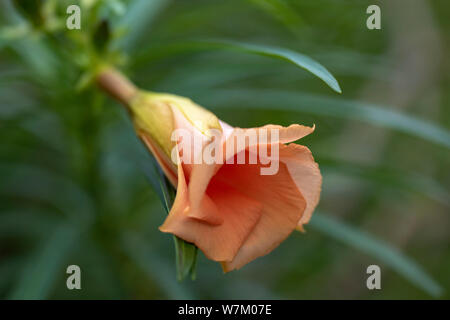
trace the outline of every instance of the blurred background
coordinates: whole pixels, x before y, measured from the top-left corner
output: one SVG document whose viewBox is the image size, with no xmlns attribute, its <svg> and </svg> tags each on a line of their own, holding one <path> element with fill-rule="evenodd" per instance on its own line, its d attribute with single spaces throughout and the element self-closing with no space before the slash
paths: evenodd
<svg viewBox="0 0 450 320">
<path fill-rule="evenodd" d="M 425 299 L 450 297 L 450 254 L 449 169 L 450 127 L 449 0 L 350 0 L 344 1 L 322 0 L 163 0 L 105 1 L 0 0 L 0 298 L 9 299 Z M 125 110 L 106 96 L 93 84 L 93 74 L 100 63 L 109 63 L 121 69 L 143 89 L 184 95 L 215 112 L 222 119 L 235 126 L 254 127 L 270 123 L 316 125 L 316 132 L 300 141 L 311 149 L 324 177 L 322 200 L 305 234 L 295 232 L 271 254 L 258 259 L 239 270 L 224 275 L 219 265 L 199 254 L 196 280 L 176 281 L 174 243 L 170 236 L 157 231 L 167 214 L 146 171 L 151 159 L 136 137 Z M 280 58 L 264 56 L 264 47 L 289 49 L 307 55 L 324 65 L 339 82 L 343 94 L 336 93 L 317 77 Z M 81 7 L 81 30 L 66 29 L 66 7 L 75 2 Z M 81 290 L 66 289 L 66 267 L 72 264 L 81 266 Z M 373 264 L 381 266 L 381 290 L 366 289 L 366 268 Z M 366 8 L 373 3 L 381 7 L 381 30 L 368 30 Z M 249 44 L 262 46 L 255 55 L 242 49 Z M 216 44 L 224 40 L 236 43 L 233 48 Z"/>
</svg>

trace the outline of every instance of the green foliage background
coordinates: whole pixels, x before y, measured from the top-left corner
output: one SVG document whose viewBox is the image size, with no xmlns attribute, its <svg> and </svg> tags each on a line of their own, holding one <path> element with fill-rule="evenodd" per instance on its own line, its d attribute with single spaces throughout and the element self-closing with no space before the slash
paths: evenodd
<svg viewBox="0 0 450 320">
<path fill-rule="evenodd" d="M 351 0 L 343 1 L 321 0 L 133 0 L 75 0 L 82 7 L 82 30 L 65 29 L 66 7 L 74 1 L 5 0 L 0 5 L 0 297 L 11 299 L 162 299 L 167 298 L 268 299 L 386 299 L 449 298 L 450 283 L 450 223 L 449 208 L 450 86 L 448 1 L 440 0 Z M 137 140 L 125 111 L 101 92 L 92 81 L 97 67 L 106 62 L 124 71 L 142 88 L 188 96 L 234 126 L 253 127 L 268 123 L 316 125 L 316 132 L 300 141 L 311 149 L 325 177 L 320 205 L 305 234 L 294 233 L 274 252 L 224 276 L 219 265 L 199 256 L 196 281 L 177 282 L 172 238 L 156 230 L 166 216 L 151 158 Z M 320 62 L 337 78 L 343 93 L 339 95 L 320 80 L 281 56 L 269 54 L 273 48 L 296 51 Z M 370 291 L 365 287 L 367 266 L 373 264 L 382 266 L 382 290 Z M 67 291 L 65 269 L 70 264 L 82 267 L 82 290 Z M 366 8 L 371 4 L 381 5 L 382 30 L 366 29 Z"/>
</svg>

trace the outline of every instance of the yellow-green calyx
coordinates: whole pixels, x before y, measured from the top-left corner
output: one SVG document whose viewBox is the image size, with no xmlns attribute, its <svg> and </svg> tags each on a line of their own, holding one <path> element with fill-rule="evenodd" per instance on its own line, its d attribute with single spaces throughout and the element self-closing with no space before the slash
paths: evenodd
<svg viewBox="0 0 450 320">
<path fill-rule="evenodd" d="M 173 110 L 176 109 L 190 122 L 195 129 L 208 136 L 208 130 L 213 129 L 222 130 L 218 119 L 214 114 L 191 101 L 190 99 L 170 94 L 147 92 L 136 88 L 130 81 L 117 71 L 110 69 L 106 69 L 99 73 L 97 79 L 100 86 L 112 96 L 124 104 L 130 112 L 136 131 L 140 134 L 144 133 L 149 138 L 169 157 L 171 156 L 171 151 L 174 146 L 175 142 L 171 140 L 173 131 L 177 129 L 175 124 Z"/>
<path fill-rule="evenodd" d="M 129 107 L 135 128 L 137 132 L 142 132 L 152 139 L 163 152 L 170 157 L 170 153 L 173 147 L 174 142 L 171 141 L 171 135 L 174 129 L 174 124 L 172 111 L 168 105 L 159 99 L 155 99 L 154 94 L 141 91 L 139 91 L 129 104 Z"/>
<path fill-rule="evenodd" d="M 129 106 L 137 132 L 138 131 L 144 132 L 151 137 L 166 155 L 170 156 L 170 154 L 175 142 L 171 140 L 172 133 L 176 128 L 172 108 L 179 110 L 190 123 L 198 130 L 207 136 L 209 129 L 215 129 L 222 130 L 218 118 L 212 113 L 196 104 L 189 99 L 177 96 L 176 95 L 139 91 L 132 100 Z"/>
</svg>

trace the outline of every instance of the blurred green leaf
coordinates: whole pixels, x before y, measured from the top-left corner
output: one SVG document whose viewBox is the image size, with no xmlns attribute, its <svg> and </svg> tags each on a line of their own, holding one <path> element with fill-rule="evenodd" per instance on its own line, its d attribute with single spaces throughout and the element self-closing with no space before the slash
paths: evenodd
<svg viewBox="0 0 450 320">
<path fill-rule="evenodd" d="M 38 40 L 38 38 L 30 37 L 27 38 L 8 43 L 13 50 L 22 58 L 29 67 L 34 77 L 39 81 L 44 81 L 48 83 L 58 81 L 57 76 L 57 71 L 60 66 L 59 62 L 50 48 L 47 47 L 44 42 Z"/>
<path fill-rule="evenodd" d="M 301 112 L 361 121 L 375 125 L 385 127 L 409 134 L 440 145 L 450 148 L 450 131 L 435 124 L 392 110 L 385 106 L 381 106 L 369 103 L 341 99 L 324 96 L 288 91 L 266 90 L 239 89 L 233 90 L 221 90 L 217 89 L 201 93 L 197 93 L 198 101 L 202 102 L 205 106 L 228 108 L 268 109 L 273 110 Z"/>
<path fill-rule="evenodd" d="M 0 265 L 0 292 L 6 292 L 5 288 L 7 288 L 16 276 L 18 270 L 23 266 L 24 260 L 23 256 L 18 256 L 20 257 L 10 257 L 6 261 L 6 259 L 1 262 Z M 2 297 L 3 299 L 3 294 Z"/>
<path fill-rule="evenodd" d="M 149 154 L 148 150 L 143 150 L 144 148 L 141 143 L 142 148 L 141 148 L 139 153 L 141 156 L 139 162 L 142 171 L 145 175 L 152 188 L 157 194 L 159 199 L 163 205 L 167 213 L 170 211 L 170 207 L 168 207 L 168 203 L 166 201 L 165 191 L 162 189 L 166 186 L 161 184 L 161 177 L 159 171 L 159 166 L 157 162 L 153 156 Z"/>
<path fill-rule="evenodd" d="M 320 164 L 321 171 L 325 176 L 329 173 L 350 175 L 368 180 L 390 188 L 395 188 L 424 195 L 446 206 L 450 207 L 450 196 L 445 187 L 427 176 L 420 175 L 416 173 L 405 172 L 393 169 L 377 166 L 378 167 L 367 166 L 352 162 L 344 162 L 329 158 L 315 157 L 316 161 Z"/>
<path fill-rule="evenodd" d="M 45 18 L 43 14 L 43 6 L 46 0 L 13 0 L 15 7 L 26 17 L 30 20 L 37 26 L 41 25 L 45 22 Z"/>
<path fill-rule="evenodd" d="M 4 210 L 0 215 L 0 236 L 5 237 L 34 236 L 40 236 L 48 234 L 49 230 L 54 229 L 61 219 L 56 218 L 52 216 L 52 212 L 36 209 L 29 210 L 25 209 L 21 210 L 16 208 L 13 212 Z"/>
<path fill-rule="evenodd" d="M 122 16 L 126 11 L 126 7 L 122 0 L 107 0 L 109 1 L 104 1 L 104 3 L 105 7 L 111 10 L 114 14 L 118 16 Z"/>
<path fill-rule="evenodd" d="M 151 47 L 147 49 L 145 53 L 141 53 L 141 58 L 138 57 L 136 64 L 139 65 L 144 60 L 148 60 L 150 55 L 153 58 L 161 56 L 166 56 L 172 54 L 178 54 L 191 51 L 225 50 L 229 50 L 273 58 L 289 62 L 308 71 L 322 80 L 336 92 L 341 93 L 341 89 L 337 81 L 331 73 L 326 68 L 316 61 L 305 55 L 288 49 L 269 46 L 251 44 L 225 40 L 197 40 L 170 44 L 157 47 Z"/>
<path fill-rule="evenodd" d="M 368 234 L 344 223 L 338 221 L 332 218 L 328 215 L 316 212 L 307 226 L 315 229 L 348 245 L 361 251 L 377 259 L 381 262 L 387 265 L 396 271 L 410 282 L 434 297 L 439 297 L 443 292 L 443 288 L 430 277 L 420 266 L 397 250 L 393 248 L 388 244 L 375 238 Z"/>
<path fill-rule="evenodd" d="M 90 197 L 85 191 L 72 181 L 63 177 L 58 176 L 41 168 L 35 166 L 23 164 L 10 164 L 0 163 L 0 174 L 3 178 L 0 182 L 0 195 L 7 196 L 17 197 L 23 200 L 28 198 L 38 200 L 50 204 L 55 208 L 59 210 L 69 219 L 74 222 L 78 222 L 83 225 L 89 224 L 92 220 L 95 213 L 94 206 Z"/>
<path fill-rule="evenodd" d="M 280 0 L 248 0 L 253 4 L 257 6 L 268 13 L 273 16 L 280 21 L 290 30 L 294 33 L 298 35 L 298 29 L 302 24 L 302 19 L 299 15 L 286 1 Z"/>
<path fill-rule="evenodd" d="M 264 61 L 252 57 L 243 61 L 230 61 L 225 64 L 216 63 L 224 60 L 218 51 L 219 55 L 199 55 L 196 59 L 192 59 L 189 64 L 179 65 L 176 69 L 166 71 L 163 78 L 154 83 L 149 84 L 157 91 L 178 92 L 188 92 L 192 89 L 202 88 L 202 90 L 208 90 L 218 86 L 224 87 L 227 85 L 236 83 L 239 81 L 259 81 L 262 79 L 268 79 L 273 86 L 277 86 L 289 85 L 299 80 L 306 80 L 310 75 L 307 73 L 299 73 L 295 68 L 291 68 L 290 64 L 280 65 L 279 61 L 274 59 L 264 59 Z M 317 53 L 313 56 L 318 57 L 329 66 L 332 66 L 335 74 L 342 76 L 347 76 L 370 77 L 374 79 L 379 79 L 383 81 L 390 81 L 393 79 L 387 78 L 389 68 L 381 64 L 379 57 L 360 54 L 352 51 Z M 278 77 L 279 74 L 283 74 L 283 77 Z M 214 68 L 210 67 L 214 64 Z"/>
<path fill-rule="evenodd" d="M 9 297 L 11 299 L 44 299 L 48 297 L 55 284 L 56 280 L 64 278 L 61 276 L 65 274 L 66 267 L 64 264 L 73 246 L 76 242 L 77 236 L 77 232 L 70 226 L 66 225 L 62 225 L 55 229 L 53 234 L 45 242 L 40 249 L 34 253 L 27 264 L 26 264 L 19 281 L 13 289 Z"/>
<path fill-rule="evenodd" d="M 99 52 L 103 52 L 105 49 L 110 40 L 111 36 L 111 32 L 110 27 L 108 20 L 103 19 L 97 26 L 94 32 L 93 37 L 93 42 L 95 46 Z"/>
<path fill-rule="evenodd" d="M 30 29 L 23 17 L 17 14 L 17 10 L 15 10 L 10 1 L 0 1 L 0 15 L 11 25 L 8 27 L 19 34 L 13 35 L 15 41 L 10 41 L 7 39 L 3 39 L 5 34 L 2 35 L 5 29 L 4 28 L 0 29 L 0 48 L 3 46 L 9 46 L 19 55 L 31 69 L 33 71 L 34 75 L 38 77 L 39 81 L 48 80 L 55 80 L 55 75 L 59 66 L 57 65 L 58 61 L 53 51 L 52 51 L 38 34 L 29 34 Z M 28 4 L 24 4 L 26 7 L 30 5 L 32 7 L 38 3 L 34 0 L 30 0 Z"/>
<path fill-rule="evenodd" d="M 0 51 L 3 47 L 11 45 L 13 41 L 20 39 L 29 35 L 30 31 L 30 29 L 28 25 L 23 23 L 24 24 L 19 24 L 14 26 L 2 27 L 0 30 Z"/>
<path fill-rule="evenodd" d="M 119 38 L 117 45 L 130 51 L 134 50 L 138 44 L 140 39 L 142 39 L 148 32 L 149 27 L 159 12 L 161 12 L 168 4 L 170 0 L 135 0 L 129 5 L 125 14 L 118 24 L 118 27 L 126 28 L 127 31 L 126 36 Z"/>
<path fill-rule="evenodd" d="M 157 256 L 149 251 L 147 246 L 143 245 L 146 242 L 142 239 L 139 239 L 137 235 L 128 234 L 124 239 L 124 244 L 125 248 L 130 255 L 146 273 L 150 279 L 154 280 L 167 295 L 169 299 L 192 299 L 194 298 L 190 292 L 179 282 L 174 279 L 173 274 L 173 267 L 164 261 L 161 257 Z"/>
</svg>

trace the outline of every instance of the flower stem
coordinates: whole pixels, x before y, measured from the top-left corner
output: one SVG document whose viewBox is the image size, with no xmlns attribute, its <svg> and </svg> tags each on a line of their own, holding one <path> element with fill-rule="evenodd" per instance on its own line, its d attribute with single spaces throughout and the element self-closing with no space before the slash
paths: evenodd
<svg viewBox="0 0 450 320">
<path fill-rule="evenodd" d="M 128 106 L 133 97 L 137 94 L 138 88 L 129 80 L 122 74 L 118 71 L 114 69 L 110 68 L 106 68 L 101 70 L 98 74 L 96 79 L 99 86 L 101 88 L 115 99 L 117 100 L 126 106 Z"/>
</svg>

